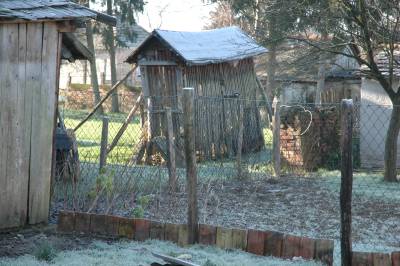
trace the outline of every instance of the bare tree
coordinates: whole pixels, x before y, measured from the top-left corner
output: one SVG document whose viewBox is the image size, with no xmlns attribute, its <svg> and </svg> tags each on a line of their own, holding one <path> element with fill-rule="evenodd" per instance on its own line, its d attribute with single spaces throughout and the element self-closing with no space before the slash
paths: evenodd
<svg viewBox="0 0 400 266">
<path fill-rule="evenodd" d="M 218 2 L 217 5 L 216 9 L 212 11 L 209 13 L 210 17 L 210 23 L 203 28 L 208 29 L 213 29 L 231 26 L 239 26 L 243 29 L 243 25 L 241 25 L 241 21 L 240 18 L 236 17 L 235 16 L 231 6 L 228 2 Z"/>
<path fill-rule="evenodd" d="M 116 16 L 120 24 L 124 26 L 119 28 L 127 39 L 131 41 L 136 37 L 134 32 L 129 28 L 136 23 L 135 16 L 136 12 L 142 12 L 144 7 L 145 2 L 142 0 L 91 0 L 91 1 L 106 7 L 106 11 L 108 15 Z M 117 83 L 116 58 L 116 45 L 125 46 L 125 41 L 119 38 L 117 30 L 114 31 L 113 27 L 109 26 L 103 27 L 105 25 L 97 24 L 93 31 L 101 34 L 105 47 L 108 52 L 110 57 L 111 77 L 111 87 Z M 118 92 L 116 89 L 112 95 L 112 112 L 119 112 Z"/>
<path fill-rule="evenodd" d="M 308 44 L 319 49 L 320 51 L 332 53 L 355 59 L 361 66 L 361 72 L 369 78 L 376 80 L 387 94 L 393 105 L 393 109 L 391 115 L 385 143 L 384 168 L 384 181 L 397 182 L 396 160 L 397 162 L 397 145 L 400 128 L 400 87 L 396 84 L 395 79 L 394 70 L 399 67 L 399 58 L 397 49 L 399 38 L 400 6 L 400 0 L 335 0 L 329 9 L 317 9 L 314 4 L 319 1 L 310 0 L 306 2 L 310 5 L 304 5 L 298 9 L 300 14 L 299 19 L 308 20 L 310 15 L 309 10 L 313 10 L 324 22 L 328 23 L 335 24 L 330 33 L 332 41 L 326 42 L 315 42 L 311 40 L 303 39 Z M 377 60 L 384 62 L 385 67 L 381 67 Z M 316 28 L 317 25 L 310 24 L 310 28 Z M 349 46 L 351 49 L 344 49 Z"/>
</svg>

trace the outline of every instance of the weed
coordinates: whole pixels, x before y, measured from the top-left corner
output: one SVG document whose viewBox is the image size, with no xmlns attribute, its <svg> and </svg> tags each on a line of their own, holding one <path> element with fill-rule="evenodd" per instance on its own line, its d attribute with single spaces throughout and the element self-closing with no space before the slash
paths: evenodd
<svg viewBox="0 0 400 266">
<path fill-rule="evenodd" d="M 207 259 L 207 261 L 201 266 L 217 266 L 217 264 L 213 263 L 211 260 Z"/>
<path fill-rule="evenodd" d="M 144 216 L 144 210 L 141 206 L 137 206 L 132 210 L 132 214 L 131 214 L 133 218 L 143 218 Z"/>
<path fill-rule="evenodd" d="M 38 246 L 34 254 L 35 258 L 40 261 L 42 261 L 51 262 L 57 255 L 57 254 L 56 250 L 52 247 L 50 243 L 46 241 L 47 242 L 44 242 Z"/>
<path fill-rule="evenodd" d="M 150 202 L 150 197 L 148 196 L 142 196 L 137 199 L 137 204 L 133 210 L 131 216 L 135 218 L 143 218 L 144 216 L 144 212 L 145 208 L 147 208 Z"/>
</svg>

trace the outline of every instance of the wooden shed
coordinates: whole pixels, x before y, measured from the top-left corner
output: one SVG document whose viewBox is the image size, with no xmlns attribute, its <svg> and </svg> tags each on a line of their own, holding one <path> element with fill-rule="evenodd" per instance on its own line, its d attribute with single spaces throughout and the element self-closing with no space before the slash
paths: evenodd
<svg viewBox="0 0 400 266">
<path fill-rule="evenodd" d="M 115 25 L 115 19 L 65 0 L 1 0 L 0 5 L 0 167 L 0 229 L 47 222 L 49 210 L 53 154 L 53 143 L 55 127 L 58 90 L 59 69 L 61 57 L 70 59 L 87 57 L 87 51 L 66 32 L 72 32 L 87 19 L 94 19 Z"/>
<path fill-rule="evenodd" d="M 173 119 L 175 139 L 179 145 L 181 130 L 181 89 L 185 87 L 194 87 L 196 97 L 195 116 L 196 138 L 196 149 L 199 156 L 206 159 L 212 159 L 231 156 L 237 152 L 238 121 L 239 103 L 243 103 L 244 113 L 244 135 L 243 152 L 258 150 L 264 145 L 262 129 L 260 123 L 260 113 L 256 102 L 258 89 L 257 78 L 254 69 L 253 57 L 268 51 L 236 27 L 229 27 L 220 29 L 198 32 L 183 32 L 160 30 L 154 30 L 151 35 L 125 60 L 129 63 L 138 65 L 141 72 L 143 91 L 146 102 L 147 118 L 150 140 L 156 137 L 166 135 L 166 128 L 162 111 L 169 106 L 173 111 Z"/>
</svg>

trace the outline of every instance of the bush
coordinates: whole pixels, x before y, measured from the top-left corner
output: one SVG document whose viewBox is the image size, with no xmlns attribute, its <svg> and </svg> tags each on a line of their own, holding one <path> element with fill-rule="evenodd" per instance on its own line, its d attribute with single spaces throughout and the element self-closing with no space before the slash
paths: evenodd
<svg viewBox="0 0 400 266">
<path fill-rule="evenodd" d="M 35 258 L 40 261 L 43 261 L 50 262 L 57 256 L 57 252 L 56 251 L 51 245 L 49 242 L 44 242 L 38 246 L 34 254 Z"/>
</svg>

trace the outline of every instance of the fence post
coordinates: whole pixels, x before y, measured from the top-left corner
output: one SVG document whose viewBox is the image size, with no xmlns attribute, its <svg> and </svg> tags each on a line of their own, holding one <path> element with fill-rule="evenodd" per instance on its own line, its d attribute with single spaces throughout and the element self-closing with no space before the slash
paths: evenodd
<svg viewBox="0 0 400 266">
<path fill-rule="evenodd" d="M 239 99 L 239 114 L 238 118 L 239 128 L 238 132 L 237 153 L 237 161 L 238 177 L 241 178 L 242 176 L 242 154 L 243 138 L 243 134 L 244 126 L 243 122 L 244 116 L 243 112 L 244 112 L 243 108 L 243 104 Z"/>
<path fill-rule="evenodd" d="M 102 133 L 101 137 L 100 154 L 99 171 L 100 171 L 105 167 L 107 159 L 107 154 L 108 136 L 108 132 L 109 118 L 107 117 L 103 117 L 102 122 Z"/>
<path fill-rule="evenodd" d="M 68 90 L 71 86 L 72 82 L 72 77 L 70 73 L 68 73 L 67 86 Z"/>
<path fill-rule="evenodd" d="M 353 176 L 352 154 L 353 116 L 353 104 L 352 100 L 342 100 L 341 105 L 341 182 L 340 197 L 341 219 L 341 265 L 346 266 L 352 265 L 352 253 L 351 230 L 351 223 L 352 219 L 351 212 L 352 192 Z"/>
<path fill-rule="evenodd" d="M 280 122 L 281 124 L 280 117 L 280 101 L 278 100 L 279 101 L 274 101 L 273 106 L 274 104 L 274 110 L 273 131 L 273 157 L 274 169 L 276 177 L 280 177 L 281 168 L 280 147 Z"/>
<path fill-rule="evenodd" d="M 197 178 L 196 159 L 195 148 L 194 125 L 194 88 L 183 88 L 183 95 L 184 133 L 184 144 L 186 164 L 187 187 L 188 201 L 188 244 L 193 244 L 198 242 L 198 215 L 197 192 Z"/>
<path fill-rule="evenodd" d="M 176 182 L 177 178 L 176 173 L 176 156 L 175 151 L 174 134 L 173 129 L 172 112 L 170 106 L 164 109 L 166 109 L 166 118 L 167 132 L 168 162 L 169 184 L 169 188 L 171 192 L 176 192 L 177 190 L 177 186 Z"/>
</svg>

